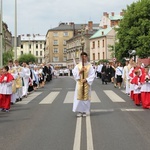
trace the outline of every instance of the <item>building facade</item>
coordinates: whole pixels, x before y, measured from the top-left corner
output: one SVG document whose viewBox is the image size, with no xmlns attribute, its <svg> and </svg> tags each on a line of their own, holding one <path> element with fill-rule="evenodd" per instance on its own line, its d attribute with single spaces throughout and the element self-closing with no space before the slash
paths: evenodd
<svg viewBox="0 0 150 150">
<path fill-rule="evenodd" d="M 44 51 L 45 47 L 45 35 L 33 34 L 34 35 L 28 34 L 26 35 L 20 35 L 20 45 L 21 46 L 17 47 L 17 57 L 18 59 L 21 55 L 25 54 L 29 54 L 29 53 L 34 55 L 37 59 L 38 63 L 44 63 L 45 61 L 45 55 Z"/>
</svg>

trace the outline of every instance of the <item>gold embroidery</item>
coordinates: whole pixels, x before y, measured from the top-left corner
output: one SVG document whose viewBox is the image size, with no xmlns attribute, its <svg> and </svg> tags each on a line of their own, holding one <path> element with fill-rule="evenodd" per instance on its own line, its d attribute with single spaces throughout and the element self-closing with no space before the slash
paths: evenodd
<svg viewBox="0 0 150 150">
<path fill-rule="evenodd" d="M 88 75 L 91 64 L 87 64 L 89 65 L 84 66 L 84 77 L 83 79 L 83 74 L 80 75 L 80 80 L 77 81 L 77 99 L 80 100 L 90 100 L 89 91 L 89 84 L 88 83 L 84 83 L 83 85 L 82 80 L 88 78 Z M 79 72 L 82 68 L 82 65 L 80 64 L 78 64 Z"/>
</svg>

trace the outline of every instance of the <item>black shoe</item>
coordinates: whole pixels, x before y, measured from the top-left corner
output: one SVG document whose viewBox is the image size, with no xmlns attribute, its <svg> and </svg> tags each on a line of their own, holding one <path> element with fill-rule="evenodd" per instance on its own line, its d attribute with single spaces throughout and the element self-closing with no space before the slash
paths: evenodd
<svg viewBox="0 0 150 150">
<path fill-rule="evenodd" d="M 104 83 L 107 84 L 107 82 Z"/>
<path fill-rule="evenodd" d="M 16 102 L 19 102 L 19 99 L 16 99 Z"/>
<path fill-rule="evenodd" d="M 12 103 L 11 101 L 11 105 L 14 105 L 13 101 Z"/>
<path fill-rule="evenodd" d="M 20 101 L 22 101 L 22 98 L 20 98 Z"/>
</svg>

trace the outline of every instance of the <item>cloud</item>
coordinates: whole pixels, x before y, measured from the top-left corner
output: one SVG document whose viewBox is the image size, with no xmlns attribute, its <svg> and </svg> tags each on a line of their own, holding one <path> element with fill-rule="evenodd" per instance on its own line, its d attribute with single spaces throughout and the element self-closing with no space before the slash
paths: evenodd
<svg viewBox="0 0 150 150">
<path fill-rule="evenodd" d="M 17 0 L 17 7 L 18 29 L 18 34 L 36 33 L 45 34 L 51 27 L 55 27 L 57 26 L 59 22 L 68 22 L 72 21 L 76 23 L 87 23 L 90 19 L 94 22 L 99 23 L 100 20 L 103 13 L 104 12 L 115 12 L 119 13 L 121 10 L 126 8 L 127 4 L 130 4 L 136 0 L 124 0 L 126 1 L 118 0 L 106 0 L 62 0 Z M 12 33 L 14 33 L 14 5 L 15 7 L 14 1 L 10 0 L 3 0 L 4 13 L 3 14 L 4 21 L 7 23 L 9 28 Z"/>
</svg>

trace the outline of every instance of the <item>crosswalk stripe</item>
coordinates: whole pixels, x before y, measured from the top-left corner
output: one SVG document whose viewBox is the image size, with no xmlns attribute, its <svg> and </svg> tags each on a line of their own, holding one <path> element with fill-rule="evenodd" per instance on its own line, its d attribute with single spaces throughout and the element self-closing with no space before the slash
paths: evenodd
<svg viewBox="0 0 150 150">
<path fill-rule="evenodd" d="M 64 103 L 73 103 L 74 95 L 74 91 L 71 91 L 67 92 L 67 94 L 65 98 Z"/>
<path fill-rule="evenodd" d="M 144 111 L 144 109 L 135 109 L 133 108 L 129 109 L 121 108 L 121 111 L 136 111 L 134 112 L 139 111 Z"/>
<path fill-rule="evenodd" d="M 58 95 L 60 92 L 52 92 L 44 98 L 39 104 L 51 104 Z"/>
<path fill-rule="evenodd" d="M 67 94 L 65 98 L 64 103 L 73 103 L 74 95 L 75 92 L 74 91 L 70 91 L 68 92 L 67 93 Z M 91 102 L 95 102 L 93 103 L 97 102 L 101 102 L 97 95 L 95 91 L 92 91 L 91 94 Z"/>
<path fill-rule="evenodd" d="M 27 104 L 35 98 L 43 92 L 35 92 L 33 93 L 27 96 L 29 97 L 25 98 L 21 101 L 16 104 Z"/>
<path fill-rule="evenodd" d="M 101 101 L 94 90 L 93 92 L 92 90 L 91 95 L 91 102 L 101 102 Z"/>
<path fill-rule="evenodd" d="M 104 90 L 104 93 L 114 102 L 125 102 L 122 98 L 112 91 L 110 90 Z"/>
</svg>

